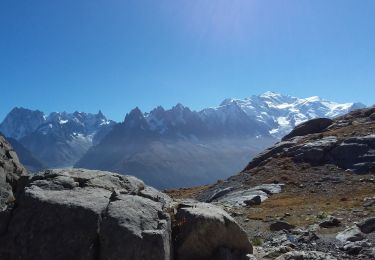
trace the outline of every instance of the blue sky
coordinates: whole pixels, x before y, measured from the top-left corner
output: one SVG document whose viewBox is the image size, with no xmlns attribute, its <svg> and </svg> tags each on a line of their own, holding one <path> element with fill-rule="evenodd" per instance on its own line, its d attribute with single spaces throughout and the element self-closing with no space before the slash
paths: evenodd
<svg viewBox="0 0 375 260">
<path fill-rule="evenodd" d="M 304 0 L 180 0 L 102 0 L 46 0 L 20 1 L 0 1 L 0 120 L 16 105 L 46 111 L 78 111 L 95 112 L 100 109 L 112 119 L 122 120 L 127 111 L 138 105 L 145 112 L 158 105 L 168 108 L 179 102 L 194 109 L 217 105 L 226 97 L 244 97 L 270 90 L 300 97 L 316 95 L 339 102 L 360 101 L 368 105 L 375 104 L 375 1 L 319 0 L 308 1 Z"/>
</svg>

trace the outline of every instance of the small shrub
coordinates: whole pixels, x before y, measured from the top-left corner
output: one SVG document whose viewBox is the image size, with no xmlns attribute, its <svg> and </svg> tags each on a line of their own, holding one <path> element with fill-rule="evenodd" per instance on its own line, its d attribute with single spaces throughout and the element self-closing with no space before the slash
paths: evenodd
<svg viewBox="0 0 375 260">
<path fill-rule="evenodd" d="M 328 216 L 329 215 L 325 212 L 320 212 L 317 216 L 317 218 L 322 220 L 327 218 Z"/>
<path fill-rule="evenodd" d="M 256 237 L 252 239 L 252 245 L 255 246 L 261 246 L 263 244 L 263 240 L 261 238 L 257 237 Z"/>
</svg>

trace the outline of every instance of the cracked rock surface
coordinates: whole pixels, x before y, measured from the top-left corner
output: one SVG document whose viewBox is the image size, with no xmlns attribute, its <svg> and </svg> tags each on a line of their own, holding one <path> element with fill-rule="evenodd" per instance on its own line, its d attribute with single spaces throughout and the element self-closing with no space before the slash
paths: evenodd
<svg viewBox="0 0 375 260">
<path fill-rule="evenodd" d="M 0 135 L 0 234 L 3 233 L 9 220 L 12 208 L 14 204 L 15 198 L 17 192 L 22 189 L 22 181 L 19 182 L 19 178 L 20 179 L 27 174 L 26 170 L 20 163 L 17 155 L 14 151 L 10 144 Z"/>
<path fill-rule="evenodd" d="M 247 259 L 246 254 L 252 253 L 252 246 L 248 240 L 245 231 L 237 225 L 234 219 L 226 212 L 222 209 L 211 204 L 203 203 L 194 203 L 184 202 L 178 206 L 177 214 L 175 216 L 177 224 L 174 228 L 174 234 L 176 258 L 183 260 L 195 259 L 198 260 L 212 260 L 223 259 L 227 260 L 232 259 L 243 260 Z"/>
<path fill-rule="evenodd" d="M 245 259 L 245 255 L 252 252 L 252 247 L 244 231 L 225 211 L 213 205 L 191 201 L 188 205 L 175 202 L 167 195 L 147 185 L 135 177 L 100 171 L 80 169 L 56 169 L 43 172 L 29 177 L 26 185 L 18 195 L 13 206 L 8 208 L 6 221 L 1 221 L 3 228 L 0 238 L 0 259 L 30 259 L 47 260 L 72 259 L 105 260 L 120 259 L 145 260 L 194 259 Z M 185 211 L 190 213 L 181 221 L 180 217 Z M 171 236 L 178 238 L 178 245 Z M 174 229 L 172 234 L 172 226 L 181 225 Z M 174 255 L 173 246 L 177 249 Z"/>
<path fill-rule="evenodd" d="M 143 182 L 131 176 L 125 176 L 107 172 L 78 169 L 49 171 L 33 176 L 22 194 L 18 199 L 5 233 L 0 238 L 0 259 L 170 259 L 171 249 L 171 225 L 170 216 L 164 212 L 166 195 L 157 191 L 153 191 L 154 198 L 150 195 L 144 198 L 141 192 L 145 187 Z"/>
</svg>

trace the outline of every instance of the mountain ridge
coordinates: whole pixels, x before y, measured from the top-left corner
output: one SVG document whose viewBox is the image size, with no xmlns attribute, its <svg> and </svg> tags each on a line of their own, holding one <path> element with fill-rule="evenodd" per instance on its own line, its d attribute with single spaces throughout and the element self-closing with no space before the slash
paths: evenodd
<svg viewBox="0 0 375 260">
<path fill-rule="evenodd" d="M 251 157 L 277 141 L 280 135 L 284 135 L 297 124 L 313 118 L 340 114 L 365 105 L 358 103 L 339 104 L 315 97 L 304 99 L 300 99 L 271 92 L 242 100 L 226 99 L 218 107 L 204 109 L 200 111 L 193 111 L 181 104 L 175 106 L 167 110 L 160 106 L 144 114 L 138 107 L 130 111 L 122 122 L 116 125 L 99 144 L 90 148 L 87 152 L 74 166 L 79 168 L 98 169 L 131 174 L 143 179 L 149 184 L 161 188 L 198 185 L 209 183 L 218 179 L 225 178 L 234 172 L 240 171 Z"/>
<path fill-rule="evenodd" d="M 40 162 L 48 167 L 63 167 L 72 166 L 78 158 L 79 158 L 86 152 L 88 148 L 100 141 L 114 124 L 112 120 L 107 120 L 100 110 L 97 114 L 86 113 L 76 111 L 72 113 L 62 112 L 53 112 L 47 115 L 38 110 L 32 110 L 20 107 L 16 107 L 9 113 L 0 125 L 0 130 L 6 136 L 14 139 L 30 151 Z"/>
<path fill-rule="evenodd" d="M 159 106 L 144 114 L 138 107 L 128 112 L 123 121 L 118 123 L 106 118 L 100 110 L 97 114 L 78 112 L 53 112 L 47 115 L 38 110 L 33 111 L 23 108 L 14 108 L 0 125 L 0 129 L 5 135 L 15 139 L 31 152 L 40 161 L 48 167 L 83 167 L 129 173 L 143 178 L 150 184 L 159 187 L 180 186 L 199 185 L 217 180 L 242 169 L 249 159 L 268 146 L 274 143 L 298 124 L 307 120 L 318 117 L 334 117 L 365 105 L 358 103 L 338 103 L 325 100 L 318 97 L 299 98 L 272 92 L 267 92 L 260 95 L 255 95 L 242 99 L 227 98 L 218 106 L 195 111 L 179 103 L 169 109 Z M 156 177 L 159 173 L 162 177 Z"/>
</svg>

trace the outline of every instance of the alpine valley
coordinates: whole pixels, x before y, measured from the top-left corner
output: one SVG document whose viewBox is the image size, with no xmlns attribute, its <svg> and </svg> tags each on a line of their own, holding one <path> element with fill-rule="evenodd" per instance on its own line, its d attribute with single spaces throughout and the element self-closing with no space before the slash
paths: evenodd
<svg viewBox="0 0 375 260">
<path fill-rule="evenodd" d="M 14 108 L 6 117 L 0 125 L 0 131 L 17 145 L 12 144 L 19 155 L 22 163 L 32 172 L 45 167 L 52 168 L 71 167 L 104 170 L 137 176 L 148 184 L 159 188 L 182 187 L 205 184 L 228 177 L 242 170 L 251 158 L 261 151 L 278 141 L 298 124 L 314 118 L 323 117 L 333 118 L 366 106 L 360 103 L 347 103 L 341 104 L 325 100 L 318 97 L 298 98 L 271 92 L 242 99 L 225 99 L 218 107 L 206 108 L 200 111 L 193 111 L 183 105 L 179 104 L 167 110 L 159 106 L 148 113 L 144 113 L 137 107 L 127 114 L 123 122 L 117 123 L 106 118 L 100 111 L 96 114 L 77 112 L 72 113 L 56 112 L 47 115 L 40 111 L 34 111 L 23 108 Z"/>
</svg>

